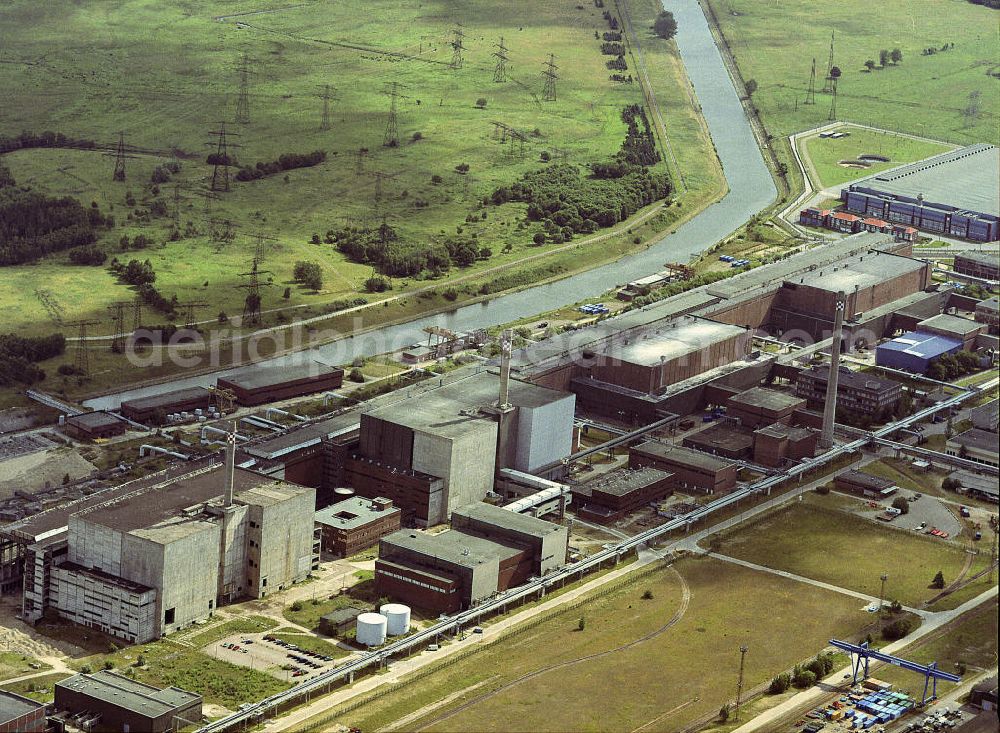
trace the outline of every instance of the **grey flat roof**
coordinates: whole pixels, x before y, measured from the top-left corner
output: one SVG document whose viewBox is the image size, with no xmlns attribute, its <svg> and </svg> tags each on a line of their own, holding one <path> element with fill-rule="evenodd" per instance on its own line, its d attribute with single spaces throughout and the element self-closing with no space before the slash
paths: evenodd
<svg viewBox="0 0 1000 733">
<path fill-rule="evenodd" d="M 973 428 L 948 438 L 948 443 L 955 443 L 959 445 L 995 453 L 1000 452 L 1000 447 L 998 447 L 998 437 L 997 433 L 976 428 Z"/>
<path fill-rule="evenodd" d="M 959 208 L 999 216 L 1000 212 L 1000 150 L 992 145 L 980 143 L 895 168 L 855 181 L 850 187 L 866 187 L 896 195 L 914 198 L 922 196 L 925 201 L 945 204 Z"/>
<path fill-rule="evenodd" d="M 698 432 L 685 436 L 684 441 L 690 441 L 690 443 L 699 447 L 740 451 L 751 448 L 753 444 L 753 436 L 749 431 L 723 424 L 714 424 L 711 426 Z"/>
<path fill-rule="evenodd" d="M 210 392 L 204 387 L 193 387 L 170 391 L 122 402 L 122 406 L 126 406 L 130 408 L 139 410 L 154 409 L 163 406 L 200 399 L 209 400 Z"/>
<path fill-rule="evenodd" d="M 650 366 L 654 366 L 663 361 L 675 359 L 688 354 L 702 350 L 716 343 L 737 337 L 747 332 L 741 327 L 704 319 L 685 316 L 652 331 L 647 330 L 642 336 L 630 338 L 627 343 L 617 340 L 607 346 L 597 349 L 604 355 L 629 363 Z"/>
<path fill-rule="evenodd" d="M 960 258 L 972 261 L 981 264 L 996 267 L 1000 264 L 1000 254 L 996 253 L 971 251 L 965 251 L 956 254 L 956 258 Z"/>
<path fill-rule="evenodd" d="M 78 512 L 88 521 L 124 532 L 152 528 L 163 522 L 183 517 L 182 510 L 220 498 L 224 495 L 226 483 L 224 466 L 220 463 L 169 480 Z M 241 502 L 256 505 L 271 504 L 307 490 L 237 466 L 234 475 L 234 497 Z M 199 521 L 192 516 L 191 522 Z"/>
<path fill-rule="evenodd" d="M 879 490 L 895 486 L 894 482 L 890 480 L 854 469 L 850 469 L 839 474 L 834 478 L 840 478 L 856 485 Z"/>
<path fill-rule="evenodd" d="M 241 449 L 246 453 L 260 458 L 271 459 L 279 457 L 287 453 L 319 443 L 324 438 L 338 436 L 358 429 L 361 417 L 361 411 L 353 411 L 301 426 L 293 426 L 282 434 L 255 442 Z"/>
<path fill-rule="evenodd" d="M 341 529 L 352 529 L 401 511 L 396 506 L 377 511 L 372 500 L 359 497 L 352 497 L 315 512 L 315 521 L 320 524 Z"/>
<path fill-rule="evenodd" d="M 201 696 L 175 687 L 160 689 L 117 674 L 101 670 L 90 674 L 78 674 L 57 682 L 56 686 L 87 695 L 102 702 L 152 718 L 156 718 L 192 704 L 201 702 Z"/>
<path fill-rule="evenodd" d="M 869 287 L 904 274 L 918 270 L 926 266 L 925 262 L 900 255 L 877 251 L 872 251 L 823 265 L 814 270 L 801 275 L 798 279 L 792 278 L 786 281 L 792 283 L 800 283 L 831 292 L 841 291 L 848 294 L 856 288 Z"/>
<path fill-rule="evenodd" d="M 534 517 L 507 510 L 484 502 L 476 502 L 453 509 L 452 516 L 459 515 L 479 520 L 492 525 L 536 537 L 544 537 L 561 529 L 559 525 Z"/>
<path fill-rule="evenodd" d="M 608 474 L 586 485 L 591 495 L 595 491 L 617 496 L 624 496 L 632 492 L 666 479 L 674 474 L 652 467 L 644 467 L 632 470 L 626 469 Z"/>
<path fill-rule="evenodd" d="M 44 707 L 44 703 L 37 702 L 8 691 L 0 690 L 0 724 L 6 723 L 33 711 Z"/>
<path fill-rule="evenodd" d="M 764 409 L 774 410 L 791 409 L 802 406 L 804 399 L 775 390 L 762 387 L 754 387 L 729 398 L 729 402 L 735 404 L 743 404 Z"/>
<path fill-rule="evenodd" d="M 412 530 L 402 530 L 382 538 L 382 543 L 428 557 L 440 559 L 463 567 L 474 568 L 486 562 L 490 562 L 498 559 L 502 561 L 521 553 L 524 549 L 495 540 L 483 538 L 454 529 L 450 529 L 439 533 L 433 534 Z M 386 559 L 392 562 L 391 550 L 387 555 Z"/>
<path fill-rule="evenodd" d="M 899 383 L 892 380 L 882 378 L 866 373 L 855 372 L 844 366 L 839 367 L 838 390 L 842 388 L 849 388 L 881 391 L 900 387 Z M 800 376 L 809 375 L 822 382 L 829 380 L 830 367 L 828 365 L 807 368 L 800 372 Z"/>
<path fill-rule="evenodd" d="M 1000 496 L 1000 490 L 995 477 L 983 476 L 963 470 L 956 470 L 949 474 L 949 478 L 958 480 L 963 488 L 975 490 L 993 496 Z"/>
<path fill-rule="evenodd" d="M 790 426 L 780 423 L 775 423 L 769 426 L 761 428 L 755 431 L 755 434 L 764 435 L 770 437 L 779 438 L 786 437 L 794 441 L 803 439 L 809 437 L 813 431 L 806 427 L 796 427 Z"/>
<path fill-rule="evenodd" d="M 97 428 L 112 425 L 122 425 L 122 421 L 106 412 L 101 411 L 89 412 L 74 416 L 70 416 L 66 418 L 66 423 L 83 426 L 89 428 Z"/>
<path fill-rule="evenodd" d="M 332 367 L 316 362 L 291 366 L 260 367 L 252 367 L 219 379 L 219 381 L 229 383 L 244 389 L 261 389 L 296 381 L 312 378 L 318 379 L 343 370 L 336 367 Z"/>
<path fill-rule="evenodd" d="M 983 329 L 984 325 L 976 321 L 958 316 L 949 314 L 941 314 L 919 322 L 917 325 L 918 329 L 923 328 L 932 328 L 947 332 L 947 333 L 960 334 L 964 336 Z"/>
<path fill-rule="evenodd" d="M 1000 310 L 1000 298 L 993 296 L 989 298 L 981 301 L 976 306 L 976 310 L 987 310 L 996 311 Z"/>
<path fill-rule="evenodd" d="M 734 461 L 717 457 L 703 452 L 681 446 L 672 446 L 655 441 L 647 441 L 635 447 L 634 451 L 642 452 L 680 464 L 715 471 L 735 465 Z"/>
</svg>

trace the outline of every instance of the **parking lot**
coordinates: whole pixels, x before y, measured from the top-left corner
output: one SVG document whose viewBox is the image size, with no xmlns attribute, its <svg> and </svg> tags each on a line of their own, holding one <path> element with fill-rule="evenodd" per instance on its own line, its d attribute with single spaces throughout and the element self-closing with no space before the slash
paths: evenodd
<svg viewBox="0 0 1000 733">
<path fill-rule="evenodd" d="M 900 516 L 887 524 L 901 529 L 912 530 L 925 523 L 925 533 L 934 527 L 947 533 L 953 539 L 961 532 L 962 524 L 950 507 L 934 497 L 924 495 L 915 500 L 911 500 L 916 493 L 908 490 L 900 490 L 890 498 L 902 497 L 908 499 L 909 512 Z M 891 500 L 879 502 L 878 508 L 869 506 L 868 502 L 860 501 L 857 513 L 873 521 L 881 522 L 877 517 L 891 504 Z"/>
<path fill-rule="evenodd" d="M 264 672 L 283 680 L 294 681 L 307 679 L 324 671 L 334 664 L 335 660 L 325 660 L 316 655 L 298 650 L 294 650 L 275 641 L 270 641 L 263 639 L 270 634 L 256 633 L 229 636 L 212 644 L 203 650 L 206 654 L 230 663 Z"/>
</svg>

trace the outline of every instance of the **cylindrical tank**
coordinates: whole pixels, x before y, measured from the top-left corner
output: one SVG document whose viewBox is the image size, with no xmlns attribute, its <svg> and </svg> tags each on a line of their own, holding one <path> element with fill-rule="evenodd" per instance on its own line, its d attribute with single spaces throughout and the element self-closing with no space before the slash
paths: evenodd
<svg viewBox="0 0 1000 733">
<path fill-rule="evenodd" d="M 356 637 L 358 642 L 370 646 L 378 646 L 384 643 L 386 639 L 387 629 L 387 621 L 386 617 L 380 614 L 370 612 L 361 614 L 357 618 L 357 626 Z"/>
<path fill-rule="evenodd" d="M 387 619 L 387 633 L 391 636 L 397 636 L 407 634 L 410 628 L 410 619 L 411 611 L 409 607 L 403 604 L 389 603 L 381 606 L 379 610 L 381 614 Z"/>
</svg>

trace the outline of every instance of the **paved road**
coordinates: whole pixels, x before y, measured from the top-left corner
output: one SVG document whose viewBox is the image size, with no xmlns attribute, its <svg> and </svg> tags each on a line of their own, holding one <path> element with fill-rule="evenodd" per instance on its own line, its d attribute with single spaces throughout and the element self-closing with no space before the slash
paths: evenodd
<svg viewBox="0 0 1000 733">
<path fill-rule="evenodd" d="M 795 695 L 779 705 L 762 713 L 747 723 L 736 729 L 733 733 L 751 733 L 755 731 L 770 731 L 776 728 L 779 721 L 788 716 L 793 716 L 798 710 L 818 705 L 830 697 L 832 688 L 839 688 L 845 682 L 844 675 L 852 674 L 852 668 L 848 666 L 833 673 L 815 686 Z M 882 648 L 883 653 L 894 654 L 903 650 L 909 645 L 969 611 L 997 596 L 998 588 L 993 587 L 953 610 L 937 612 L 925 618 L 920 627 L 907 636 Z"/>
</svg>

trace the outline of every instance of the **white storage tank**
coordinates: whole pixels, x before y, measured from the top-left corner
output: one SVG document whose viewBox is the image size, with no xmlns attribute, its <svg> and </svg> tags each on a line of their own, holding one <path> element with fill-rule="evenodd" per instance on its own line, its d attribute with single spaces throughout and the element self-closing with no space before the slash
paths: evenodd
<svg viewBox="0 0 1000 733">
<path fill-rule="evenodd" d="M 357 618 L 357 623 L 356 638 L 359 643 L 369 646 L 378 646 L 385 643 L 387 632 L 387 621 L 386 617 L 380 614 L 371 612 L 360 614 Z"/>
<path fill-rule="evenodd" d="M 409 632 L 410 624 L 411 609 L 406 605 L 394 603 L 385 604 L 380 607 L 380 614 L 387 619 L 387 632 L 389 636 L 396 636 L 403 635 Z"/>
</svg>

